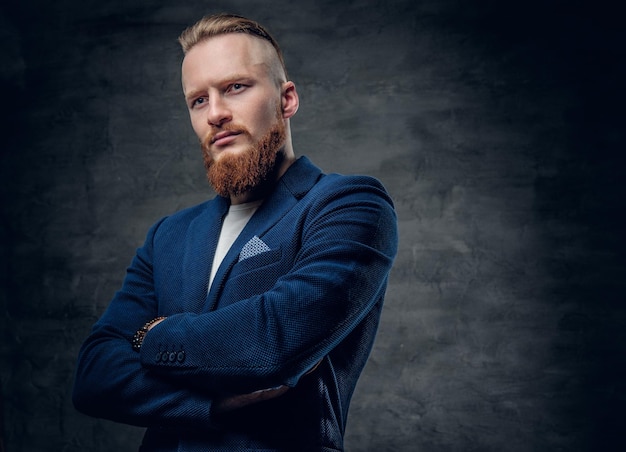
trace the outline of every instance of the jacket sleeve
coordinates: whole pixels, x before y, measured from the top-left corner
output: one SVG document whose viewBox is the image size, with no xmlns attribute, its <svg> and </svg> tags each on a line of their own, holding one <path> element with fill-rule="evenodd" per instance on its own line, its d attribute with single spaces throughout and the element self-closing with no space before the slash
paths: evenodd
<svg viewBox="0 0 626 452">
<path fill-rule="evenodd" d="M 151 282 L 152 265 L 151 260 L 153 235 L 158 228 L 158 223 L 150 231 L 143 247 L 139 249 L 129 269 L 123 286 L 98 322 L 94 326 L 79 353 L 72 397 L 74 405 L 79 411 L 92 416 L 143 427 L 162 426 L 169 428 L 210 428 L 211 398 L 205 393 L 195 392 L 152 373 L 140 364 L 139 354 L 132 349 L 131 340 L 134 332 L 146 322 L 156 316 L 156 303 Z M 116 302 L 115 298 L 121 298 L 123 293 L 124 303 Z"/>
<path fill-rule="evenodd" d="M 349 181 L 317 194 L 307 213 L 301 233 L 301 243 L 293 266 L 269 290 L 214 311 L 200 314 L 181 313 L 169 317 L 154 328 L 146 335 L 141 352 L 141 362 L 145 368 L 193 388 L 209 387 L 223 393 L 242 393 L 282 385 L 295 386 L 300 378 L 347 336 L 383 297 L 389 272 L 397 250 L 397 224 L 392 202 L 380 184 L 372 178 L 349 178 Z M 153 358 L 163 344 L 183 344 L 186 355 L 184 365 L 174 365 Z"/>
</svg>

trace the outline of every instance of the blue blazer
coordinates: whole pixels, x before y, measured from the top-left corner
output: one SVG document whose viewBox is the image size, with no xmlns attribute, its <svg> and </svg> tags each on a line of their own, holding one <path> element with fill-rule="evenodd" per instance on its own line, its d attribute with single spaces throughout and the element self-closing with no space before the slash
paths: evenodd
<svg viewBox="0 0 626 452">
<path fill-rule="evenodd" d="M 93 416 L 148 428 L 140 451 L 229 451 L 240 450 L 341 451 L 350 398 L 371 350 L 378 324 L 389 272 L 397 250 L 397 223 L 391 200 L 378 180 L 364 176 L 325 175 L 304 156 L 292 165 L 245 227 L 225 257 L 207 294 L 208 280 L 222 222 L 230 203 L 222 196 L 177 213 L 154 224 L 127 271 L 126 279 L 80 350 L 72 399 L 78 410 Z M 214 399 L 278 386 L 287 385 L 291 389 L 280 397 L 220 415 L 212 411 Z M 132 350 L 131 338 L 143 324 L 159 315 L 168 317 L 147 334 L 139 353 Z"/>
</svg>

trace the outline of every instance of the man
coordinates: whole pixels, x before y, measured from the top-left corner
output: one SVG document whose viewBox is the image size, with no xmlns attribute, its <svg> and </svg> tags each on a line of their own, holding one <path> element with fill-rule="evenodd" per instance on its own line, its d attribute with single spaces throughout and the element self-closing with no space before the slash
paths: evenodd
<svg viewBox="0 0 626 452">
<path fill-rule="evenodd" d="M 129 268 L 123 284 L 80 350 L 73 396 L 75 407 L 87 414 L 147 428 L 141 451 L 230 451 L 239 450 L 342 451 L 349 402 L 374 341 L 389 273 L 397 248 L 396 220 L 391 200 L 377 180 L 363 176 L 325 175 L 305 157 L 295 158 L 289 122 L 300 104 L 294 82 L 288 81 L 282 55 L 277 43 L 259 24 L 239 16 L 221 15 L 204 18 L 179 37 L 185 54 L 182 66 L 182 84 L 193 127 L 201 143 L 208 179 L 219 196 L 163 219 L 152 227 Z"/>
</svg>

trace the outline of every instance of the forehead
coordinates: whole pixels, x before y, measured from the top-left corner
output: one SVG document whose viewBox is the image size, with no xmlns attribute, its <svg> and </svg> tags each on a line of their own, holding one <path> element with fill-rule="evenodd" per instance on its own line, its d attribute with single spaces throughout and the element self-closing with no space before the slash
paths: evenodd
<svg viewBox="0 0 626 452">
<path fill-rule="evenodd" d="M 252 72 L 257 74 L 268 73 L 271 67 L 274 49 L 271 44 L 261 39 L 242 33 L 229 33 L 212 37 L 197 44 L 188 51 L 184 58 L 182 65 L 182 73 L 183 85 L 201 78 L 212 77 L 227 77 L 230 73 Z"/>
</svg>

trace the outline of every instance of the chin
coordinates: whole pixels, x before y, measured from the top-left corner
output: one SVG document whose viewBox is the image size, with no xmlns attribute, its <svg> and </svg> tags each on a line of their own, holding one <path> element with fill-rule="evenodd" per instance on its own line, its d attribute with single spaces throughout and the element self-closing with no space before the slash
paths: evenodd
<svg viewBox="0 0 626 452">
<path fill-rule="evenodd" d="M 223 156 L 228 155 L 237 155 L 245 153 L 249 148 L 249 146 L 243 145 L 230 145 L 232 146 L 227 146 L 219 149 L 217 152 L 213 153 L 213 159 L 218 162 Z"/>
</svg>

